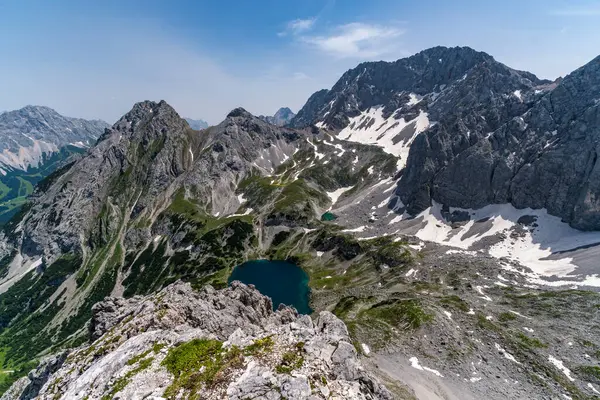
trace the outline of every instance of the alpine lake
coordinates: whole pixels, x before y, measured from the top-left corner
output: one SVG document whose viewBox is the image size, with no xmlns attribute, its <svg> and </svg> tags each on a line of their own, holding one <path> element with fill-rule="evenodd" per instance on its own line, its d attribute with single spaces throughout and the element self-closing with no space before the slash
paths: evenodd
<svg viewBox="0 0 600 400">
<path fill-rule="evenodd" d="M 254 260 L 243 263 L 234 268 L 232 273 L 228 279 L 228 283 L 238 280 L 245 284 L 253 284 L 262 294 L 272 298 L 274 311 L 281 304 L 292 306 L 301 314 L 311 314 L 312 310 L 309 305 L 310 290 L 309 285 L 309 277 L 301 268 L 291 263 L 284 261 Z"/>
</svg>

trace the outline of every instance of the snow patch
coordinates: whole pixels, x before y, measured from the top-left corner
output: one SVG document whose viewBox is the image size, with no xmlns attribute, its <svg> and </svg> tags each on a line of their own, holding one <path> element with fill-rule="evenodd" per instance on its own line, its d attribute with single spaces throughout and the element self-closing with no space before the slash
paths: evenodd
<svg viewBox="0 0 600 400">
<path fill-rule="evenodd" d="M 439 377 L 443 377 L 443 375 L 438 371 L 427 367 L 421 366 L 417 357 L 411 357 L 409 360 L 411 364 L 411 368 L 412 367 L 419 370 L 430 372 L 434 374 Z"/>
<path fill-rule="evenodd" d="M 381 203 L 376 206 L 376 208 L 381 208 L 385 206 L 389 203 L 389 198 L 385 198 L 387 199 L 384 199 Z"/>
<path fill-rule="evenodd" d="M 393 112 L 387 119 L 383 117 L 383 107 L 379 106 L 370 108 L 359 115 L 350 119 L 348 126 L 341 131 L 338 135 L 339 139 L 366 144 L 376 145 L 383 148 L 383 150 L 389 153 L 400 157 L 399 165 L 399 169 L 404 168 L 410 147 L 416 136 L 428 128 L 430 125 L 427 113 L 421 110 L 418 116 L 408 122 L 404 118 L 396 119 Z M 394 138 L 400 134 L 404 137 L 394 143 Z"/>
<path fill-rule="evenodd" d="M 481 298 L 482 298 L 487 301 L 491 302 L 493 301 L 492 298 L 487 295 L 483 292 L 483 290 L 482 286 L 476 286 L 476 289 L 479 294 L 481 294 Z"/>
<path fill-rule="evenodd" d="M 509 312 L 513 314 L 521 317 L 525 319 L 533 319 L 530 317 L 524 316 L 524 315 L 512 310 L 509 310 Z"/>
<path fill-rule="evenodd" d="M 513 92 L 513 95 L 519 99 L 519 101 L 523 101 L 522 97 L 521 90 L 517 90 Z"/>
<path fill-rule="evenodd" d="M 556 358 L 549 354 L 548 361 L 551 363 L 565 375 L 571 381 L 575 381 L 575 380 L 571 375 L 571 371 L 565 366 L 564 365 L 563 361 L 560 360 Z"/>
<path fill-rule="evenodd" d="M 415 269 L 411 269 L 404 275 L 407 277 L 409 277 L 416 274 L 417 270 Z"/>
<path fill-rule="evenodd" d="M 497 343 L 495 343 L 495 346 L 498 351 L 499 352 L 503 354 L 505 358 L 518 364 L 522 364 L 516 360 L 513 355 L 507 352 Z"/>
<path fill-rule="evenodd" d="M 361 343 L 362 350 L 365 355 L 369 355 L 370 353 L 370 349 L 368 345 L 364 343 Z"/>
<path fill-rule="evenodd" d="M 406 104 L 409 106 L 412 106 L 418 104 L 422 99 L 422 97 L 417 95 L 414 93 L 410 93 L 409 96 L 409 100 Z"/>
<path fill-rule="evenodd" d="M 354 232 L 362 232 L 364 231 L 366 227 L 364 226 L 359 226 L 359 227 L 352 229 L 346 229 L 341 231 L 344 232 L 351 233 Z"/>
<path fill-rule="evenodd" d="M 433 206 L 413 218 L 422 218 L 424 226 L 414 235 L 422 240 L 434 242 L 466 250 L 484 238 L 505 236 L 504 238 L 489 248 L 490 255 L 515 261 L 531 269 L 533 273 L 517 272 L 526 276 L 531 283 L 542 285 L 563 286 L 577 284 L 600 287 L 600 276 L 596 274 L 581 276 L 571 274 L 578 268 L 573 262 L 573 258 L 566 255 L 558 259 L 548 259 L 550 255 L 600 243 L 600 232 L 588 231 L 579 231 L 562 222 L 560 218 L 549 215 L 545 209 L 517 209 L 509 204 L 492 204 L 477 210 L 469 209 L 450 208 L 450 212 L 463 211 L 470 213 L 470 220 L 465 224 L 454 229 L 442 216 L 440 204 L 434 202 Z M 524 216 L 534 217 L 537 227 L 527 227 L 523 236 L 516 239 L 511 238 L 512 229 L 518 225 L 517 221 Z M 577 279 L 577 281 L 562 280 L 548 281 L 543 278 L 553 276 L 564 278 Z M 411 216 L 403 215 L 392 220 L 389 224 L 401 222 Z"/>
<path fill-rule="evenodd" d="M 422 250 L 425 246 L 426 245 L 422 242 L 418 244 L 409 244 L 408 246 L 413 249 L 417 251 L 418 251 Z"/>
<path fill-rule="evenodd" d="M 350 187 L 346 187 L 340 188 L 331 192 L 326 192 L 327 196 L 331 199 L 332 205 L 333 207 L 337 201 L 342 194 L 353 188 L 353 186 L 348 186 Z"/>
</svg>

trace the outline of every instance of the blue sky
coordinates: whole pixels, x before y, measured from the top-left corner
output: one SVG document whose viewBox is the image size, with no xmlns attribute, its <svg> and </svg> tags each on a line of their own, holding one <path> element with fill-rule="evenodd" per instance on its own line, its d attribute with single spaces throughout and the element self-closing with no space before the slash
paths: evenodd
<svg viewBox="0 0 600 400">
<path fill-rule="evenodd" d="M 498 60 L 514 68 L 529 70 L 541 77 L 554 79 L 584 64 L 600 54 L 600 1 L 519 0 L 489 1 L 317 0 L 247 0 L 209 1 L 121 0 L 85 1 L 0 0 L 0 110 L 16 109 L 28 104 L 47 105 L 66 115 L 102 119 L 112 123 L 137 101 L 165 99 L 183 115 L 217 124 L 233 107 L 242 106 L 255 114 L 272 114 L 282 105 L 297 111 L 315 90 L 331 87 L 343 72 L 365 60 L 395 60 L 436 45 L 466 45 L 491 54 Z"/>
</svg>

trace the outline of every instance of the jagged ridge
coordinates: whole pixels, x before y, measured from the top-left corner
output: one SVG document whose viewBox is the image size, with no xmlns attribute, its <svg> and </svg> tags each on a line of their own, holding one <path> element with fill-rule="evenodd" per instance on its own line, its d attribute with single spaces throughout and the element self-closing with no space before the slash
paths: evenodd
<svg viewBox="0 0 600 400">
<path fill-rule="evenodd" d="M 25 392 L 29 398 L 49 399 L 56 398 L 128 398 L 198 396 L 207 399 L 245 399 L 252 397 L 302 399 L 392 399 L 391 394 L 361 367 L 344 323 L 330 313 L 323 311 L 314 322 L 309 316 L 298 316 L 294 309 L 284 308 L 273 313 L 271 300 L 252 288 L 236 282 L 229 288 L 219 291 L 206 286 L 199 294 L 186 284 L 176 283 L 151 296 L 130 299 L 110 298 L 95 306 L 91 330 L 92 342 L 73 351 L 66 357 L 64 353 L 47 360 L 32 375 L 39 379 L 21 378 L 1 400 L 18 399 Z M 210 353 L 201 353 L 208 346 L 212 346 Z"/>
</svg>

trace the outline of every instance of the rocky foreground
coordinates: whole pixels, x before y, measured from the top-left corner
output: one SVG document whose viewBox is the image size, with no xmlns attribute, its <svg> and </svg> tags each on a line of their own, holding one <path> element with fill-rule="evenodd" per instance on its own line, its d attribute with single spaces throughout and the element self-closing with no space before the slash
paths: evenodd
<svg viewBox="0 0 600 400">
<path fill-rule="evenodd" d="M 1 399 L 141 399 L 151 398 L 256 399 L 392 399 L 390 392 L 363 369 L 344 323 L 329 312 L 321 312 L 314 322 L 309 316 L 300 316 L 292 308 L 282 308 L 273 313 L 271 300 L 252 288 L 236 282 L 231 287 L 217 291 L 208 286 L 198 293 L 188 284 L 177 282 L 153 295 L 128 299 L 108 298 L 94 307 L 94 314 L 90 327 L 90 343 L 71 352 L 48 357 L 37 369 L 15 383 Z"/>
</svg>

